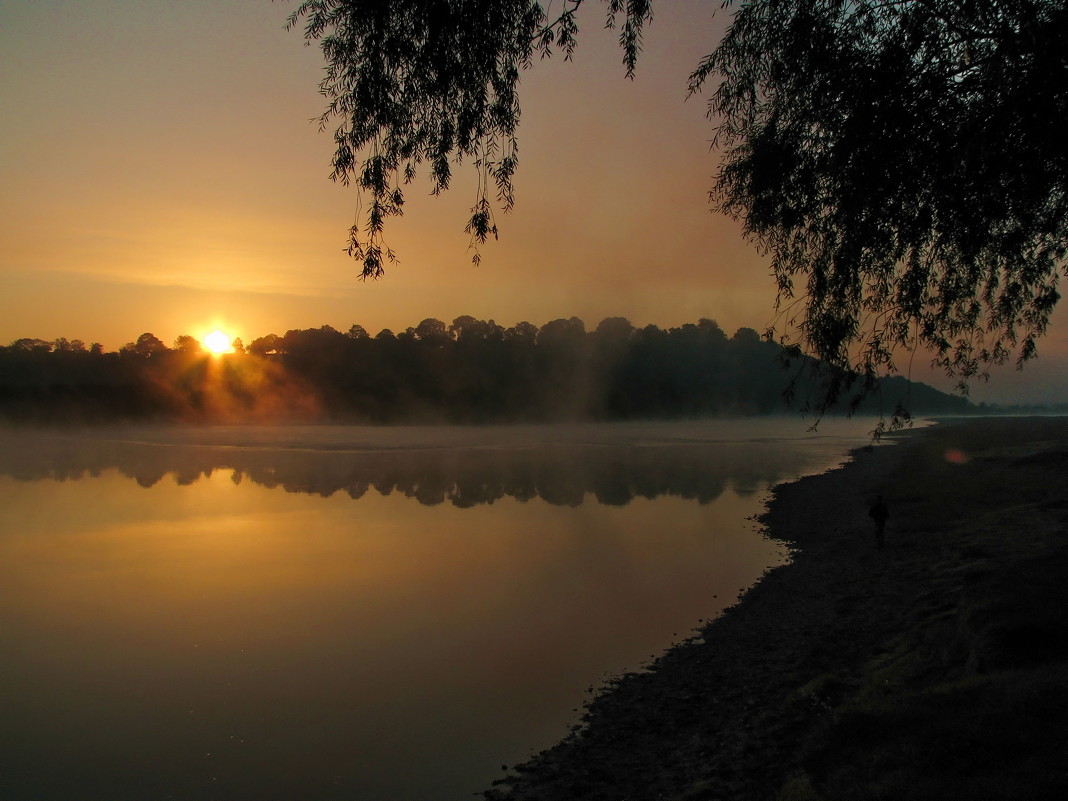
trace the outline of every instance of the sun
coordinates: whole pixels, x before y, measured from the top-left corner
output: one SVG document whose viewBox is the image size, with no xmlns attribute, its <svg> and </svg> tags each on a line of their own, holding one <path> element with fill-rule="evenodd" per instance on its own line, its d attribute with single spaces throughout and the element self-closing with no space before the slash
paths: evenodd
<svg viewBox="0 0 1068 801">
<path fill-rule="evenodd" d="M 215 329 L 203 337 L 203 343 L 206 349 L 213 354 L 233 353 L 232 341 L 231 337 L 227 334 L 219 329 Z"/>
</svg>

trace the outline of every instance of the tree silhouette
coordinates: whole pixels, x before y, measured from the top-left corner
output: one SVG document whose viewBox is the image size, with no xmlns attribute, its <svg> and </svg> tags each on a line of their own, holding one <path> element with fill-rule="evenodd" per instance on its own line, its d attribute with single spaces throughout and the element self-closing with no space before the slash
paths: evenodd
<svg viewBox="0 0 1068 801">
<path fill-rule="evenodd" d="M 51 352 L 53 348 L 53 343 L 38 339 L 32 338 L 21 338 L 12 342 L 9 347 L 13 350 L 28 352 Z"/>
<path fill-rule="evenodd" d="M 195 337 L 191 335 L 179 335 L 174 342 L 174 350 L 181 353 L 190 354 L 196 354 L 202 351 L 202 347 L 200 341 Z"/>
<path fill-rule="evenodd" d="M 747 234 L 772 255 L 783 325 L 799 327 L 802 344 L 822 360 L 841 369 L 856 366 L 867 373 L 893 366 L 895 349 L 929 348 L 943 368 L 965 380 L 1014 354 L 1021 363 L 1035 355 L 1035 340 L 1046 330 L 1065 263 L 1068 228 L 1068 152 L 1061 135 L 1068 118 L 1068 5 L 1062 0 L 921 0 L 902 2 L 756 2 L 740 5 L 725 39 L 690 78 L 693 92 L 710 79 L 719 83 L 709 105 L 724 159 L 712 196 L 721 210 L 744 221 Z"/>
<path fill-rule="evenodd" d="M 710 195 L 716 208 L 743 221 L 747 235 L 772 257 L 781 315 L 768 335 L 799 339 L 806 350 L 836 369 L 835 382 L 858 371 L 869 383 L 885 369 L 896 369 L 895 352 L 928 347 L 939 365 L 963 382 L 1014 355 L 1021 364 L 1033 356 L 1057 299 L 1057 280 L 1067 267 L 1068 150 L 1061 141 L 1068 114 L 1067 0 L 756 0 L 734 4 L 735 9 L 726 35 L 689 76 L 691 93 L 715 84 L 709 108 L 723 162 Z M 290 16 L 291 27 L 304 22 L 304 37 L 321 45 L 328 69 L 320 87 L 328 102 L 321 123 L 335 125 L 334 180 L 353 181 L 371 196 L 365 221 L 350 230 L 350 253 L 361 263 L 364 277 L 377 277 L 393 255 L 381 238 L 386 218 L 402 213 L 404 186 L 427 161 L 435 193 L 449 188 L 452 164 L 467 159 L 479 174 L 479 191 L 467 228 L 476 244 L 497 233 L 492 194 L 505 212 L 512 206 L 519 115 L 518 80 L 535 55 L 574 51 L 580 0 L 566 0 L 552 20 L 537 0 L 396 0 L 387 4 L 360 0 L 306 0 Z M 651 0 L 604 0 L 610 26 L 618 24 L 627 75 L 634 74 Z"/>
<path fill-rule="evenodd" d="M 75 353 L 84 352 L 86 349 L 84 342 L 79 339 L 69 340 L 63 336 L 53 341 L 52 348 L 53 352 L 60 352 Z"/>
<path fill-rule="evenodd" d="M 194 338 L 180 335 L 171 350 L 149 333 L 113 354 L 33 339 L 20 339 L 0 349 L 0 419 L 77 422 L 123 419 L 196 422 L 280 421 L 501 423 L 576 420 L 664 419 L 718 415 L 767 415 L 790 410 L 783 397 L 790 378 L 779 367 L 780 347 L 762 340 L 754 329 L 742 328 L 729 339 L 713 320 L 663 330 L 653 324 L 637 330 L 624 318 L 606 318 L 589 332 L 579 318 L 553 320 L 538 328 L 524 321 L 508 329 L 464 314 L 448 324 L 431 317 L 395 336 L 384 330 L 375 337 L 353 336 L 326 326 L 255 338 L 246 352 L 213 357 L 198 348 Z M 969 409 L 965 401 L 901 380 L 878 382 L 888 408 L 910 396 L 917 412 L 960 413 Z M 820 387 L 803 374 L 793 381 L 792 394 L 799 406 L 811 406 Z M 838 407 L 843 410 L 862 398 L 844 395 Z M 870 413 L 880 410 L 868 400 L 855 411 Z"/>
<path fill-rule="evenodd" d="M 134 343 L 128 343 L 121 348 L 119 352 L 143 358 L 149 358 L 157 354 L 165 352 L 169 350 L 163 342 L 157 337 L 151 333 L 142 333 Z"/>
<path fill-rule="evenodd" d="M 276 354 L 284 352 L 284 345 L 281 337 L 275 334 L 269 334 L 252 340 L 247 350 L 254 355 L 265 356 L 271 354 Z"/>
</svg>

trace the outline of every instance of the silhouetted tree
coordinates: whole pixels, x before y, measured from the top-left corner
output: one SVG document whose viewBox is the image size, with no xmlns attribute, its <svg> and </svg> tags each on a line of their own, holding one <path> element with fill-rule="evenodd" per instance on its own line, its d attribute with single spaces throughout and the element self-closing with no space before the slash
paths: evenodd
<svg viewBox="0 0 1068 801">
<path fill-rule="evenodd" d="M 284 344 L 282 338 L 275 334 L 269 334 L 252 340 L 248 348 L 249 352 L 256 355 L 262 356 L 282 354 L 284 351 Z"/>
<path fill-rule="evenodd" d="M 802 344 L 820 360 L 844 370 L 855 365 L 868 376 L 894 365 L 894 348 L 930 347 L 938 363 L 964 380 L 1016 351 L 1020 362 L 1031 357 L 1058 298 L 1057 278 L 1064 269 L 1068 226 L 1068 152 L 1060 136 L 1068 117 L 1067 4 L 1062 0 L 911 0 L 907 2 L 763 2 L 741 3 L 723 41 L 690 78 L 693 92 L 710 79 L 718 85 L 709 105 L 725 160 L 712 195 L 721 210 L 744 221 L 747 234 L 772 254 L 784 323 L 799 326 Z"/>
<path fill-rule="evenodd" d="M 737 330 L 730 340 L 730 362 L 726 367 L 733 380 L 730 385 L 731 403 L 735 413 L 748 415 L 773 413 L 782 409 L 781 395 L 785 384 L 782 373 L 777 369 L 778 348 L 762 340 L 757 331 L 746 326 Z"/>
<path fill-rule="evenodd" d="M 939 365 L 964 380 L 1016 354 L 1020 363 L 1032 357 L 1059 296 L 1056 286 L 1068 254 L 1068 150 L 1061 141 L 1068 114 L 1067 0 L 751 0 L 736 4 L 727 34 L 689 77 L 690 92 L 715 84 L 709 108 L 724 161 L 711 194 L 717 209 L 744 221 L 746 234 L 772 255 L 785 335 L 797 330 L 802 345 L 848 381 L 859 372 L 867 381 L 894 365 L 895 349 L 931 348 Z M 578 28 L 575 15 L 584 0 L 566 0 L 553 20 L 538 0 L 499 0 L 490 4 L 463 0 L 305 0 L 291 15 L 290 26 L 304 23 L 305 39 L 320 42 L 328 68 L 319 88 L 328 101 L 322 124 L 336 124 L 333 179 L 355 182 L 370 194 L 366 221 L 351 228 L 349 252 L 362 264 L 363 276 L 378 276 L 393 254 L 381 241 L 386 218 L 402 213 L 403 189 L 427 161 L 435 193 L 449 187 L 452 163 L 467 159 L 479 173 L 479 192 L 466 229 L 476 243 L 497 232 L 491 193 L 496 192 L 505 211 L 513 204 L 519 73 L 557 47 L 570 58 Z M 652 0 L 605 0 L 610 27 L 618 22 L 627 75 L 633 75 Z"/>
<path fill-rule="evenodd" d="M 78 339 L 70 340 L 62 337 L 55 340 L 52 344 L 52 348 L 53 352 L 84 352 L 86 349 L 83 341 Z"/>
<path fill-rule="evenodd" d="M 625 346 L 634 331 L 632 324 L 626 318 L 618 317 L 603 318 L 595 329 L 594 334 L 599 341 L 606 344 L 611 343 L 614 348 Z"/>
<path fill-rule="evenodd" d="M 143 358 L 149 358 L 157 354 L 165 352 L 169 350 L 161 340 L 151 333 L 142 333 L 134 343 L 129 343 L 121 348 L 120 352 Z"/>
<path fill-rule="evenodd" d="M 537 387 L 539 402 L 542 407 L 549 410 L 552 417 L 584 417 L 591 399 L 592 377 L 588 368 L 588 354 L 585 326 L 582 320 L 576 317 L 556 319 L 546 323 L 538 331 L 534 367 L 537 377 Z"/>
<path fill-rule="evenodd" d="M 503 340 L 504 330 L 492 320 L 488 321 L 478 320 L 466 314 L 455 319 L 448 327 L 448 334 L 454 339 L 462 343 L 497 341 Z"/>
<path fill-rule="evenodd" d="M 602 319 L 590 336 L 591 342 L 591 374 L 594 385 L 603 388 L 592 397 L 591 412 L 599 416 L 616 416 L 624 412 L 628 404 L 623 394 L 627 392 L 624 371 L 634 329 L 630 321 L 620 316 Z"/>
<path fill-rule="evenodd" d="M 512 342 L 523 343 L 531 346 L 535 343 L 537 338 L 538 328 L 532 324 L 526 321 L 521 321 L 514 326 L 506 330 L 504 335 L 506 340 Z"/>
<path fill-rule="evenodd" d="M 38 339 L 30 338 L 21 338 L 12 342 L 9 347 L 13 350 L 20 351 L 47 352 L 51 352 L 53 347 L 53 343 Z"/>
<path fill-rule="evenodd" d="M 511 414 L 510 403 L 514 395 L 514 386 L 518 376 L 509 346 L 505 341 L 505 330 L 492 320 L 484 321 L 465 315 L 454 319 L 448 328 L 448 333 L 455 341 L 449 355 L 447 373 L 444 377 L 451 405 L 465 422 L 498 421 Z"/>
<path fill-rule="evenodd" d="M 422 321 L 414 328 L 407 329 L 416 339 L 429 344 L 440 346 L 449 338 L 446 326 L 444 322 L 435 318 L 427 318 Z"/>
<path fill-rule="evenodd" d="M 179 335 L 174 342 L 174 350 L 181 353 L 188 354 L 195 354 L 200 352 L 202 348 L 201 343 L 197 338 L 191 335 Z"/>
<path fill-rule="evenodd" d="M 726 335 L 716 321 L 705 318 L 700 318 L 696 326 L 707 335 L 712 338 L 713 341 L 717 340 L 721 342 L 726 341 Z"/>
<path fill-rule="evenodd" d="M 526 322 L 509 329 L 465 315 L 446 325 L 431 317 L 397 337 L 386 329 L 375 337 L 353 337 L 326 326 L 254 339 L 245 358 L 210 359 L 192 348 L 197 340 L 179 336 L 172 351 L 148 333 L 116 353 L 90 352 L 73 345 L 24 338 L 0 349 L 0 418 L 87 422 L 122 418 L 194 421 L 305 419 L 314 414 L 335 420 L 383 422 L 429 421 L 474 423 L 574 419 L 672 418 L 724 414 L 768 414 L 786 410 L 782 396 L 788 377 L 776 365 L 779 348 L 745 327 L 728 340 L 714 320 L 664 330 L 651 325 L 637 331 L 624 318 L 607 318 L 589 333 L 579 318 L 553 320 L 538 329 Z M 887 408 L 907 396 L 925 411 L 966 411 L 963 401 L 902 380 L 879 382 L 888 391 Z M 433 475 L 405 488 L 425 499 L 445 500 L 451 491 Z M 473 477 L 462 493 L 465 498 L 504 491 Z M 811 406 L 814 386 L 808 379 L 795 381 L 797 403 Z M 882 411 L 867 401 L 858 411 Z M 603 489 L 605 498 L 624 496 Z M 857 399 L 843 397 L 843 408 Z"/>
</svg>

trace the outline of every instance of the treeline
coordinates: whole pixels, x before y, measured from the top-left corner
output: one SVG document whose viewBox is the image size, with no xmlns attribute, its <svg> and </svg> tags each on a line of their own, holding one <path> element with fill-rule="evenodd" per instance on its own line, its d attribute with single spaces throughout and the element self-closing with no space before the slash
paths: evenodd
<svg viewBox="0 0 1068 801">
<path fill-rule="evenodd" d="M 509 328 L 463 315 L 450 324 L 431 318 L 398 334 L 386 329 L 373 336 L 357 324 L 344 333 L 328 326 L 260 337 L 222 357 L 205 354 L 196 338 L 182 335 L 170 348 L 150 333 L 114 352 L 72 341 L 19 340 L 0 350 L 0 413 L 9 420 L 86 422 L 125 419 L 212 422 L 324 419 L 351 422 L 441 422 L 462 423 L 673 418 L 721 415 L 770 415 L 817 404 L 826 397 L 827 375 L 811 360 L 796 357 L 785 367 L 782 347 L 762 340 L 752 328 L 741 328 L 730 337 L 713 321 L 705 319 L 676 328 L 634 327 L 624 318 L 606 318 L 590 332 L 579 318 L 553 320 L 539 328 L 525 321 Z M 915 413 L 963 413 L 970 408 L 965 400 L 895 377 L 859 393 L 855 386 L 838 400 L 835 409 L 890 415 L 899 402 Z"/>
</svg>

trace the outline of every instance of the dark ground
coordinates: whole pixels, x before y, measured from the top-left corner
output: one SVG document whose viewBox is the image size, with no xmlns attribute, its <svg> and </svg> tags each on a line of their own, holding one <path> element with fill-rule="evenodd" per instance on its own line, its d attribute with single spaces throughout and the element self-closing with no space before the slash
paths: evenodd
<svg viewBox="0 0 1068 801">
<path fill-rule="evenodd" d="M 793 562 L 771 572 L 726 613 L 642 672 L 622 676 L 589 704 L 583 727 L 561 743 L 511 771 L 484 795 L 487 799 L 602 800 L 859 801 L 882 799 L 1068 799 L 1068 418 L 996 418 L 953 422 L 905 435 L 898 444 L 861 452 L 845 468 L 777 487 L 764 519 L 769 534 L 796 547 Z M 877 549 L 867 505 L 878 492 L 886 497 L 890 510 L 885 549 Z"/>
</svg>

